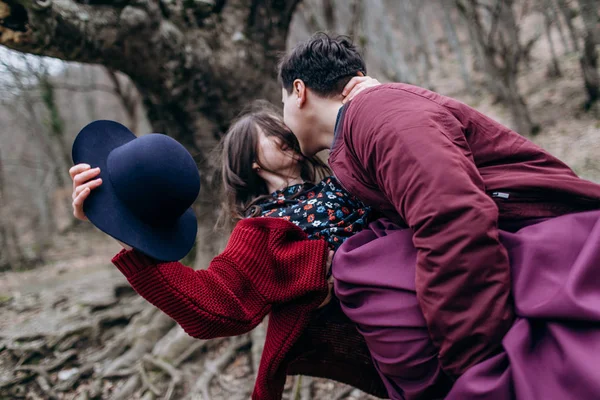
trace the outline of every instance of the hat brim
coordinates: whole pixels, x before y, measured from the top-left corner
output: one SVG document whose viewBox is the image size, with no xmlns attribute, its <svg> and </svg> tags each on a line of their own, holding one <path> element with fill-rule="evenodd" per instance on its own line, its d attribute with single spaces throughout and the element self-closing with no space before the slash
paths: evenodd
<svg viewBox="0 0 600 400">
<path fill-rule="evenodd" d="M 102 180 L 101 186 L 92 190 L 84 203 L 84 212 L 89 221 L 105 233 L 147 255 L 161 261 L 173 261 L 181 259 L 190 251 L 194 244 L 197 232 L 197 222 L 195 214 L 191 208 L 185 211 L 183 215 L 167 225 L 155 226 L 143 221 L 129 210 L 118 198 L 110 180 L 106 163 L 108 156 L 112 150 L 136 139 L 135 135 L 123 125 L 113 121 L 99 120 L 89 124 L 82 129 L 74 141 L 72 149 L 72 156 L 74 164 L 85 163 L 89 164 L 92 168 L 99 167 Z"/>
</svg>

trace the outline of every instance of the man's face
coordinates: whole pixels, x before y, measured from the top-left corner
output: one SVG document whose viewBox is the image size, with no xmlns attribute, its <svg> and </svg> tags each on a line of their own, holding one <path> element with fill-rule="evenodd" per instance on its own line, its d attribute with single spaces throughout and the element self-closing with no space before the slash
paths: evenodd
<svg viewBox="0 0 600 400">
<path fill-rule="evenodd" d="M 289 95 L 285 88 L 282 88 L 283 116 L 284 123 L 289 127 L 296 137 L 299 143 L 301 152 L 307 157 L 312 157 L 316 152 L 313 148 L 316 146 L 312 142 L 310 125 L 306 120 L 306 107 L 299 107 L 299 95 L 293 90 Z"/>
</svg>

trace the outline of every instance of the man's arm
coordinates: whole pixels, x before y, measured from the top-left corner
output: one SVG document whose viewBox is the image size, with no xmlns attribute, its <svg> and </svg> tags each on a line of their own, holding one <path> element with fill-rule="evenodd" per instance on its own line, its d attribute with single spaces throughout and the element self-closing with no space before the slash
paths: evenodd
<svg viewBox="0 0 600 400">
<path fill-rule="evenodd" d="M 514 316 L 510 290 L 510 271 L 507 253 L 499 241 L 497 227 L 498 211 L 494 202 L 485 192 L 483 181 L 471 157 L 465 139 L 451 136 L 434 123 L 414 124 L 405 129 L 406 120 L 399 116 L 396 121 L 389 113 L 386 122 L 370 142 L 372 154 L 368 164 L 380 188 L 414 232 L 413 241 L 418 251 L 416 279 L 417 296 L 434 342 L 439 349 L 439 357 L 443 367 L 451 376 L 458 377 L 471 366 L 498 352 L 501 346 L 501 340 L 512 324 Z"/>
</svg>

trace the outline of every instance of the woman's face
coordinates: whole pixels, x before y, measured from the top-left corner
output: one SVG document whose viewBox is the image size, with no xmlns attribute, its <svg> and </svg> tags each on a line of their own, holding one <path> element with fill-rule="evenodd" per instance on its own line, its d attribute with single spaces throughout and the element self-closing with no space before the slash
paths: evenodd
<svg viewBox="0 0 600 400">
<path fill-rule="evenodd" d="M 260 168 L 285 177 L 294 177 L 300 167 L 300 161 L 303 156 L 288 145 L 280 138 L 276 136 L 267 136 L 262 129 L 257 127 L 257 160 Z"/>
</svg>

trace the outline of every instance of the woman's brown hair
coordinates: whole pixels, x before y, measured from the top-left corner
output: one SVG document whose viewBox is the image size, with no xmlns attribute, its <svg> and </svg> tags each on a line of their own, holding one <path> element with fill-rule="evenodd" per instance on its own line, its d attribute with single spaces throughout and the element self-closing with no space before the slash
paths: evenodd
<svg viewBox="0 0 600 400">
<path fill-rule="evenodd" d="M 231 226 L 239 220 L 247 216 L 256 216 L 256 209 L 252 207 L 270 195 L 265 182 L 252 167 L 253 163 L 258 161 L 258 128 L 267 136 L 276 137 L 284 145 L 300 154 L 300 148 L 296 138 L 288 127 L 284 124 L 279 112 L 272 104 L 266 101 L 257 101 L 244 111 L 240 115 L 231 125 L 227 133 L 222 140 L 222 175 L 224 196 L 220 220 L 220 225 Z M 330 168 L 317 156 L 310 158 L 301 157 L 301 178 L 306 182 L 314 182 L 330 174 Z"/>
</svg>

